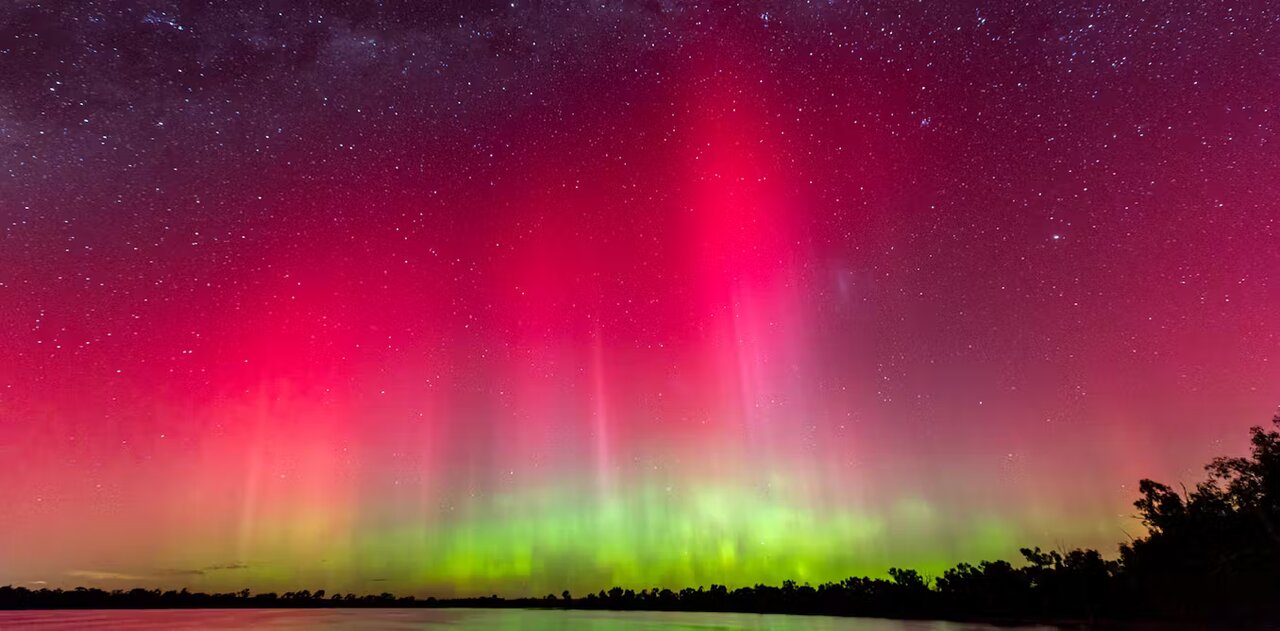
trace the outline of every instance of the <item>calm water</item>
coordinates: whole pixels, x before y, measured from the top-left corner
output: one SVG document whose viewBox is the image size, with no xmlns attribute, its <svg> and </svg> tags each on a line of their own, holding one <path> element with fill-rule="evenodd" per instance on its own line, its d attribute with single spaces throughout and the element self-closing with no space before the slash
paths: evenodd
<svg viewBox="0 0 1280 631">
<path fill-rule="evenodd" d="M 362 610 L 254 610 L 38 611 L 0 612 L 0 629 L 202 629 L 304 629 L 335 630 L 358 629 L 483 631 L 505 629 L 536 631 L 567 630 L 600 631 L 678 630 L 719 631 L 754 630 L 781 631 L 801 630 L 834 631 L 1000 631 L 1040 629 L 1048 630 L 1052 627 L 1008 627 L 942 622 L 901 621 L 861 618 L 711 613 L 627 612 L 543 610 L 434 609 L 430 610 L 366 609 Z"/>
</svg>

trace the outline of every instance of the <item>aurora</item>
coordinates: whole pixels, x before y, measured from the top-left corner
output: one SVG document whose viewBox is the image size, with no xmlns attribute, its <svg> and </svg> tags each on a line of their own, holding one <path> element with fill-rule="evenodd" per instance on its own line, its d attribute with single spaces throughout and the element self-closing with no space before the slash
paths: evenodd
<svg viewBox="0 0 1280 631">
<path fill-rule="evenodd" d="M 693 3 L 390 3 L 379 9 L 295 2 L 266 13 L 231 2 L 208 8 L 17 2 L 0 10 L 0 585 L 340 591 L 444 596 L 559 594 L 561 590 L 834 581 L 903 566 L 937 574 L 961 561 L 1016 557 L 1020 546 L 1114 548 L 1143 527 L 1133 512 L 1137 479 L 1194 480 L 1210 457 L 1244 452 L 1246 428 L 1271 415 L 1280 394 L 1276 118 L 1275 21 L 1266 2 L 1246 2 L 1230 13 L 1211 3 L 1165 17 L 1155 8 L 1018 7 L 983 3 L 768 3 L 719 7 Z"/>
</svg>

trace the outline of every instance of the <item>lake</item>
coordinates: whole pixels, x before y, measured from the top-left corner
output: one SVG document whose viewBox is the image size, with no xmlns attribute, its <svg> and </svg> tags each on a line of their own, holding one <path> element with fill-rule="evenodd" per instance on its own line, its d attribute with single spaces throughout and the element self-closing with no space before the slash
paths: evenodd
<svg viewBox="0 0 1280 631">
<path fill-rule="evenodd" d="M 934 621 L 909 621 L 841 617 L 678 612 L 491 609 L 335 609 L 303 610 L 271 609 L 197 609 L 193 610 L 126 610 L 0 611 L 0 629 L 162 629 L 166 630 L 187 629 L 214 630 L 220 629 L 331 630 L 364 629 L 481 631 L 515 629 L 534 631 L 580 630 L 587 631 L 695 630 L 700 631 L 783 631 L 802 630 L 825 631 L 977 631 L 1048 630 L 1054 627 L 1015 627 Z"/>
</svg>

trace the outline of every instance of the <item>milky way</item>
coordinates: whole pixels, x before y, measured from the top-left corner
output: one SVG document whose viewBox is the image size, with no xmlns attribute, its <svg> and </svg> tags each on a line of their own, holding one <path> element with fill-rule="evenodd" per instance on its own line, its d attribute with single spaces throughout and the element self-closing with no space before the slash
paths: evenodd
<svg viewBox="0 0 1280 631">
<path fill-rule="evenodd" d="M 1267 420 L 1280 398 L 1280 14 L 1272 2 L 1161 2 L 506 2 L 17 2 L 0 12 L 0 584 L 347 590 L 441 595 L 830 580 L 906 566 L 932 573 L 961 560 L 1016 557 L 1018 546 L 1097 546 L 1107 552 L 1141 528 L 1130 508 L 1141 476 L 1193 481 L 1206 458 L 1243 450 L 1247 426 Z"/>
</svg>

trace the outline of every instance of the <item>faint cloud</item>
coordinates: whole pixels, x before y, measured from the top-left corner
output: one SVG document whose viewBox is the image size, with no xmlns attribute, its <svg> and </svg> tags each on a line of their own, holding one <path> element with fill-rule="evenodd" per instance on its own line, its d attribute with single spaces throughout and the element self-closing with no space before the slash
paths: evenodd
<svg viewBox="0 0 1280 631">
<path fill-rule="evenodd" d="M 157 571 L 164 576 L 199 576 L 204 574 L 204 571 L 200 569 L 162 569 Z"/>
<path fill-rule="evenodd" d="M 115 572 L 95 570 L 82 570 L 78 569 L 68 571 L 67 574 L 73 577 L 94 580 L 110 581 L 111 580 L 128 580 L 132 581 L 149 580 L 150 577 Z"/>
<path fill-rule="evenodd" d="M 241 563 L 230 563 L 226 564 L 219 564 L 206 566 L 202 569 L 206 571 L 239 570 L 244 569 L 248 569 L 249 565 Z"/>
</svg>

